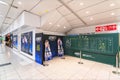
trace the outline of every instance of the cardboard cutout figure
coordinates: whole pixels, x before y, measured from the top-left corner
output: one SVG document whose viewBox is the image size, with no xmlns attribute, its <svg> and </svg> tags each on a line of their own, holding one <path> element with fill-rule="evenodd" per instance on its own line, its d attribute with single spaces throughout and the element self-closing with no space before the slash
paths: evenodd
<svg viewBox="0 0 120 80">
<path fill-rule="evenodd" d="M 59 37 L 57 42 L 58 46 L 58 56 L 63 56 L 64 55 L 63 44 L 61 39 Z"/>
<path fill-rule="evenodd" d="M 45 61 L 50 60 L 52 59 L 52 55 L 49 42 L 48 40 L 45 40 Z"/>
</svg>

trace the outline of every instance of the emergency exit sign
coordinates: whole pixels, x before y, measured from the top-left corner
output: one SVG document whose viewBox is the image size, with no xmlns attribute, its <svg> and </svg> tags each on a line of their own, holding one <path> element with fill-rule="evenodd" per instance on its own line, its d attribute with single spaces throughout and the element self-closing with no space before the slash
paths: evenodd
<svg viewBox="0 0 120 80">
<path fill-rule="evenodd" d="M 117 25 L 116 24 L 112 24 L 110 25 L 98 26 L 96 26 L 95 31 L 98 32 L 108 31 L 112 31 L 117 30 Z"/>
</svg>

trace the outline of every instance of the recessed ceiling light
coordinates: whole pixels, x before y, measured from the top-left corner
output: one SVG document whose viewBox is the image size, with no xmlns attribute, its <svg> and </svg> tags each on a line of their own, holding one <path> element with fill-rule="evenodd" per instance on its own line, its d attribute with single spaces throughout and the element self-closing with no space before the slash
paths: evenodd
<svg viewBox="0 0 120 80">
<path fill-rule="evenodd" d="M 86 11 L 86 14 L 90 13 L 88 12 L 90 11 Z"/>
<path fill-rule="evenodd" d="M 111 13 L 111 15 L 115 15 L 115 13 Z"/>
<path fill-rule="evenodd" d="M 0 5 L 1 4 L 9 6 L 8 5 L 6 2 L 0 1 Z"/>
<path fill-rule="evenodd" d="M 20 1 L 18 1 L 18 4 L 21 5 L 23 3 Z"/>
<path fill-rule="evenodd" d="M 48 24 L 53 24 L 51 22 Z"/>
<path fill-rule="evenodd" d="M 81 2 L 80 4 L 81 6 L 85 4 Z"/>
<path fill-rule="evenodd" d="M 92 16 L 90 19 L 91 20 L 93 20 Z"/>
<path fill-rule="evenodd" d="M 111 6 L 115 6 L 115 4 L 113 3 L 111 4 L 109 5 Z"/>
<path fill-rule="evenodd" d="M 65 25 L 64 28 L 66 28 Z"/>
</svg>

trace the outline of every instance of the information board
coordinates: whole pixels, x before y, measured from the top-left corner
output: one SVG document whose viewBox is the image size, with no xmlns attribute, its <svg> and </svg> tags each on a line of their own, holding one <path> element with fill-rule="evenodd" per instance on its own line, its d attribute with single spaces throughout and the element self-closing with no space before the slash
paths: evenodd
<svg viewBox="0 0 120 80">
<path fill-rule="evenodd" d="M 112 33 L 110 34 L 93 34 L 85 35 L 69 36 L 65 37 L 65 46 L 66 50 L 73 49 L 84 51 L 93 53 L 97 53 L 109 55 L 116 55 L 118 51 L 119 42 L 118 41 L 118 33 Z"/>
</svg>

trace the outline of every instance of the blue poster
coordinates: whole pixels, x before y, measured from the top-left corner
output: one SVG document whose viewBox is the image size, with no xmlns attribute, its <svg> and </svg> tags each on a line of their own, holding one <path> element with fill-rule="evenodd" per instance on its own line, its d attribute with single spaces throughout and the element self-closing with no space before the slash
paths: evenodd
<svg viewBox="0 0 120 80">
<path fill-rule="evenodd" d="M 36 33 L 35 40 L 35 61 L 40 64 L 43 64 L 43 36 L 42 38 L 43 34 L 41 33 Z"/>
<path fill-rule="evenodd" d="M 32 32 L 29 32 L 21 34 L 21 49 L 22 51 L 31 55 L 32 55 L 32 51 L 33 53 L 32 49 L 33 43 L 32 39 L 33 35 L 32 37 L 33 33 Z"/>
<path fill-rule="evenodd" d="M 13 37 L 13 47 L 17 49 L 18 47 L 18 37 L 19 36 L 15 35 Z"/>
</svg>

